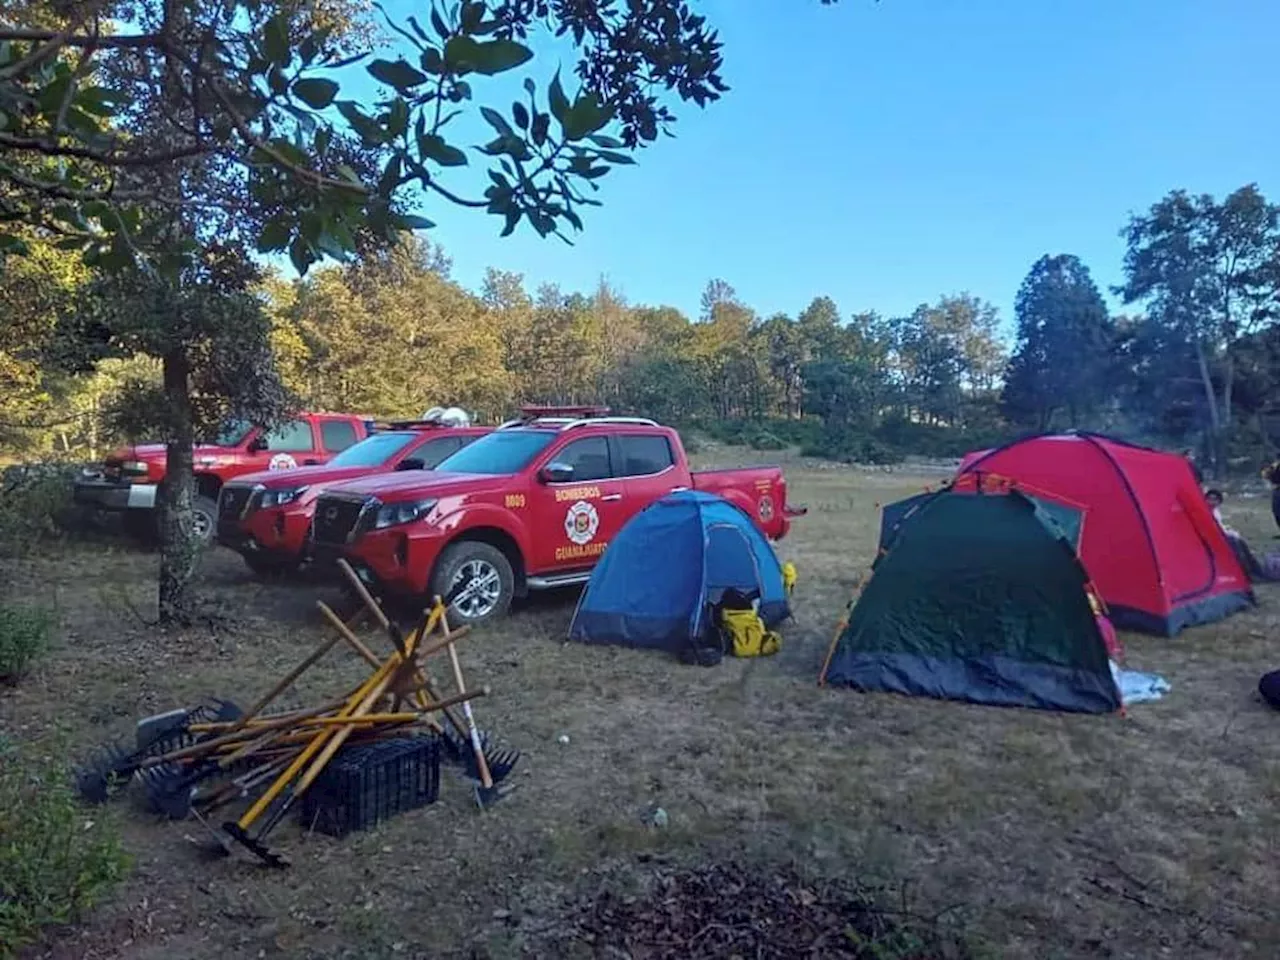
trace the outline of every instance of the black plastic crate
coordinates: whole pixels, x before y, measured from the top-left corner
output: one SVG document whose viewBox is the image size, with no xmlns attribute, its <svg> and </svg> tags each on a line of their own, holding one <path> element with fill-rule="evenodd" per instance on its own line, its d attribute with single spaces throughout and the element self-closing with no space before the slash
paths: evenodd
<svg viewBox="0 0 1280 960">
<path fill-rule="evenodd" d="M 397 814 L 434 803 L 438 797 L 440 774 L 440 743 L 435 735 L 394 738 L 370 744 L 347 747 L 339 751 L 302 798 L 300 816 L 303 826 L 333 836 L 342 836 L 353 831 L 366 829 Z"/>
</svg>

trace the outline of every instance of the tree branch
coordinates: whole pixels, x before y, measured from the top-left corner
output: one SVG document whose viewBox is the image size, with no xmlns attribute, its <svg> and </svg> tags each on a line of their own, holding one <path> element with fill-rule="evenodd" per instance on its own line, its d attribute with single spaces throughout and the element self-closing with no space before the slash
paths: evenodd
<svg viewBox="0 0 1280 960">
<path fill-rule="evenodd" d="M 95 46 L 111 49 L 141 49 L 158 48 L 164 39 L 158 34 L 119 35 L 98 37 L 91 35 L 65 35 L 53 31 L 9 28 L 0 28 L 0 41 L 41 42 L 58 41 L 54 49 L 60 47 L 85 48 Z M 29 58 L 7 69 L 4 76 L 16 75 L 16 67 L 28 69 L 30 65 L 26 63 Z"/>
<path fill-rule="evenodd" d="M 0 147 L 16 151 L 32 152 L 51 157 L 67 157 L 88 160 L 110 167 L 122 168 L 155 166 L 182 159 L 214 152 L 212 147 L 202 143 L 196 143 L 155 153 L 130 154 L 126 153 L 116 154 L 106 151 L 68 144 L 61 144 L 42 139 L 21 137 L 0 133 Z"/>
<path fill-rule="evenodd" d="M 475 208 L 483 208 L 488 207 L 489 201 L 483 201 L 469 200 L 461 197 L 441 186 L 433 180 L 427 179 L 424 184 L 448 200 L 460 206 Z"/>
</svg>

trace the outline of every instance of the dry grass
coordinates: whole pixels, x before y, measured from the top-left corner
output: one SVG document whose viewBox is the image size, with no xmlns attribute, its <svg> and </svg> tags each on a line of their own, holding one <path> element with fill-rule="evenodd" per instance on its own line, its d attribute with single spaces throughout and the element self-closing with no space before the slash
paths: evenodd
<svg viewBox="0 0 1280 960">
<path fill-rule="evenodd" d="M 1256 700 L 1257 678 L 1280 664 L 1275 638 L 1280 588 L 1264 587 L 1258 610 L 1172 640 L 1126 636 L 1131 666 L 1164 674 L 1173 693 L 1122 718 L 1056 715 L 818 689 L 814 684 L 834 626 L 874 548 L 878 504 L 915 491 L 937 477 L 789 466 L 791 497 L 812 509 L 781 549 L 801 570 L 796 616 L 779 657 L 702 669 L 634 650 L 569 647 L 560 642 L 573 609 L 572 595 L 544 597 L 463 643 L 468 677 L 492 684 L 496 695 L 476 705 L 481 722 L 524 750 L 513 794 L 489 814 L 478 814 L 461 784 L 447 778 L 439 804 L 341 842 L 282 828 L 275 837 L 296 863 L 290 872 L 268 872 L 245 860 L 204 862 L 191 843 L 196 825 L 159 823 L 131 809 L 119 815 L 137 865 L 130 880 L 82 925 L 53 935 L 34 955 L 71 958 L 362 957 L 516 956 L 557 923 L 563 898 L 643 876 L 653 863 L 732 858 L 799 865 L 814 874 L 848 875 L 903 891 L 912 910 L 953 920 L 994 957 L 1273 958 L 1280 936 L 1275 897 L 1280 886 L 1279 719 Z M 0 693 L 0 728 L 22 740 L 79 751 L 130 727 L 134 718 L 209 694 L 249 701 L 319 640 L 314 585 L 259 585 L 229 553 L 207 557 L 206 581 L 229 620 L 215 627 L 162 635 L 141 623 L 155 558 L 96 546 L 4 569 L 10 592 L 55 606 L 65 627 L 59 644 L 21 688 Z M 1232 500 L 1226 515 L 1260 546 L 1273 546 L 1265 500 Z M 298 696 L 310 697 L 360 674 L 359 664 L 338 656 L 313 674 Z M 666 830 L 646 822 L 658 804 L 670 814 Z"/>
</svg>

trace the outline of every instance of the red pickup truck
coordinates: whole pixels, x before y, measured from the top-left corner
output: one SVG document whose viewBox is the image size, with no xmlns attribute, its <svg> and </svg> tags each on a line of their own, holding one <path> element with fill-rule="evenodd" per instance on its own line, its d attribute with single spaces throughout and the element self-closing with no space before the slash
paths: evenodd
<svg viewBox="0 0 1280 960">
<path fill-rule="evenodd" d="M 608 543 L 631 516 L 669 492 L 692 488 L 715 493 L 741 506 L 773 540 L 786 536 L 792 518 L 805 512 L 787 505 L 785 479 L 777 466 L 691 473 L 678 433 L 646 419 L 603 416 L 597 408 L 561 408 L 553 415 L 543 408 L 502 426 L 443 461 L 432 474 L 391 474 L 336 484 L 318 497 L 313 528 L 314 549 L 321 555 L 344 555 L 365 581 L 393 593 L 412 596 L 453 595 L 451 607 L 458 621 L 476 623 L 502 615 L 515 597 L 536 590 L 584 582 Z"/>
<path fill-rule="evenodd" d="M 305 466 L 285 472 L 266 471 L 239 476 L 223 485 L 218 501 L 217 542 L 238 551 L 252 570 L 263 575 L 295 569 L 306 559 L 317 497 L 332 484 L 374 474 L 435 468 L 440 462 L 478 438 L 492 432 L 490 427 L 449 426 L 436 421 L 409 421 L 379 425 L 376 432 L 338 454 L 325 465 Z"/>
<path fill-rule="evenodd" d="M 216 520 L 216 499 L 223 485 L 237 476 L 264 470 L 288 470 L 302 465 L 323 464 L 370 434 L 373 421 L 363 416 L 327 413 L 306 413 L 270 431 L 239 421 L 229 424 L 213 441 L 194 447 L 194 465 L 196 485 L 195 532 L 206 543 L 213 539 Z M 101 510 L 124 512 L 127 528 L 146 536 L 154 532 L 158 491 L 162 488 L 166 472 L 166 449 L 164 444 L 143 444 L 121 449 L 107 458 L 100 469 L 87 470 L 74 484 L 74 501 Z"/>
</svg>

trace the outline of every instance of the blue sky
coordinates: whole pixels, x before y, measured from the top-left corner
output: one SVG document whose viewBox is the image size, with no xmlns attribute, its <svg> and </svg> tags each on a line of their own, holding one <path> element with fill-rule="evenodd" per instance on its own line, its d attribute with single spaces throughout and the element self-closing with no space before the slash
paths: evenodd
<svg viewBox="0 0 1280 960">
<path fill-rule="evenodd" d="M 611 172 L 573 248 L 522 227 L 514 237 L 499 239 L 500 220 L 434 203 L 422 212 L 439 224 L 432 234 L 453 258 L 455 278 L 474 288 L 489 265 L 523 273 L 530 288 L 545 281 L 587 291 L 604 275 L 634 302 L 671 305 L 696 315 L 701 291 L 711 277 L 724 277 L 759 313 L 797 312 L 818 294 L 832 296 L 845 314 L 871 309 L 895 316 L 942 294 L 967 291 L 994 302 L 1009 323 L 1017 286 L 1034 260 L 1044 253 L 1077 253 L 1104 288 L 1119 281 L 1123 248 L 1117 234 L 1127 218 L 1175 187 L 1221 195 L 1251 181 L 1280 201 L 1280 72 L 1275 69 L 1280 3 L 1265 0 L 842 0 L 833 8 L 808 0 L 706 0 L 701 4 L 725 41 L 728 96 L 704 111 L 682 109 L 675 134 L 642 153 L 636 166 Z M 541 88 L 555 67 L 554 54 L 528 65 Z"/>
</svg>

